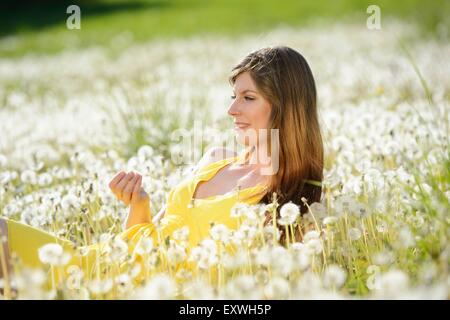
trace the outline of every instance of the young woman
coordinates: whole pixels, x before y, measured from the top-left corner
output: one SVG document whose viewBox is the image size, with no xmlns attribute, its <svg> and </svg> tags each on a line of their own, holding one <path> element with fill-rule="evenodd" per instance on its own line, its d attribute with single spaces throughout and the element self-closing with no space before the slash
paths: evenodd
<svg viewBox="0 0 450 320">
<path fill-rule="evenodd" d="M 230 216 L 230 210 L 238 201 L 251 204 L 272 202 L 274 193 L 280 206 L 288 202 L 298 204 L 303 214 L 307 209 L 301 199 L 306 198 L 309 203 L 320 201 L 323 164 L 323 148 L 316 103 L 316 88 L 312 73 L 303 55 L 288 47 L 280 46 L 264 48 L 249 54 L 233 68 L 229 79 L 234 91 L 228 113 L 234 120 L 237 141 L 245 147 L 245 151 L 238 155 L 229 150 L 217 148 L 207 152 L 198 165 L 194 175 L 183 181 L 170 191 L 165 207 L 151 220 L 149 197 L 141 187 L 142 176 L 137 173 L 120 172 L 110 182 L 109 187 L 119 200 L 131 207 L 126 223 L 126 229 L 120 236 L 135 245 L 144 235 L 152 237 L 154 243 L 166 238 L 174 231 L 184 226 L 189 226 L 189 243 L 192 247 L 208 236 L 211 222 L 224 224 L 232 229 L 237 229 L 237 221 Z M 25 266 L 41 267 L 37 249 L 48 242 L 58 242 L 68 251 L 73 250 L 71 243 L 26 225 L 6 219 L 0 219 L 3 223 L 3 235 L 8 234 L 4 238 L 2 266 L 3 274 L 7 273 L 7 252 L 17 255 Z M 80 264 L 87 268 L 92 264 L 99 245 L 87 247 L 88 254 L 81 260 L 73 259 L 69 264 Z M 277 132 L 277 141 L 273 141 L 272 130 Z M 272 217 L 268 213 L 265 223 L 271 223 Z"/>
</svg>

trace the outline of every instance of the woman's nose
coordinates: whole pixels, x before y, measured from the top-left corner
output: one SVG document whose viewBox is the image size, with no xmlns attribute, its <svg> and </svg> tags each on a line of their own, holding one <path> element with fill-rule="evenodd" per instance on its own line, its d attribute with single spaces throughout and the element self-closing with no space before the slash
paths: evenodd
<svg viewBox="0 0 450 320">
<path fill-rule="evenodd" d="M 228 110 L 228 114 L 231 116 L 239 115 L 239 113 L 240 113 L 238 104 L 235 99 L 235 101 L 232 102 Z"/>
</svg>

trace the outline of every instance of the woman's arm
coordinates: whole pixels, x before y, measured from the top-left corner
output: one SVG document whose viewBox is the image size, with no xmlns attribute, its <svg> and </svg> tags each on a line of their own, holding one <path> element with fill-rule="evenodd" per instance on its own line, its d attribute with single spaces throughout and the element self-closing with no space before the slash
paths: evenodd
<svg viewBox="0 0 450 320">
<path fill-rule="evenodd" d="M 149 201 L 146 201 L 141 203 L 133 205 L 132 203 L 130 206 L 130 210 L 127 219 L 125 227 L 128 229 L 134 225 L 144 223 L 149 223 L 151 220 L 151 214 Z"/>
</svg>

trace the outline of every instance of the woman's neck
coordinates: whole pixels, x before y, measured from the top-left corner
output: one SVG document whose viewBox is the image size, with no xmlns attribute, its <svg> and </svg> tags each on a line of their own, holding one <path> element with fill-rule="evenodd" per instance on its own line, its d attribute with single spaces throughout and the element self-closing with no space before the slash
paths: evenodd
<svg viewBox="0 0 450 320">
<path fill-rule="evenodd" d="M 268 155 L 265 148 L 258 148 L 253 146 L 248 148 L 248 150 L 244 151 L 244 157 L 237 162 L 241 167 L 244 166 L 251 168 L 254 170 L 259 170 L 265 168 L 270 168 L 272 163 L 270 154 Z"/>
</svg>

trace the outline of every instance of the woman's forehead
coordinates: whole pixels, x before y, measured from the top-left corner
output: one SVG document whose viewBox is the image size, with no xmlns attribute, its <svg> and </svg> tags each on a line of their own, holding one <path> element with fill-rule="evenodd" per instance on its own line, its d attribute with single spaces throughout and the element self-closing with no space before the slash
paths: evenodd
<svg viewBox="0 0 450 320">
<path fill-rule="evenodd" d="M 247 91 L 245 90 L 250 90 L 256 92 L 257 92 L 257 89 L 253 81 L 253 80 L 248 72 L 244 72 L 237 77 L 235 82 L 233 86 L 234 89 L 239 91 L 240 92 Z"/>
</svg>

